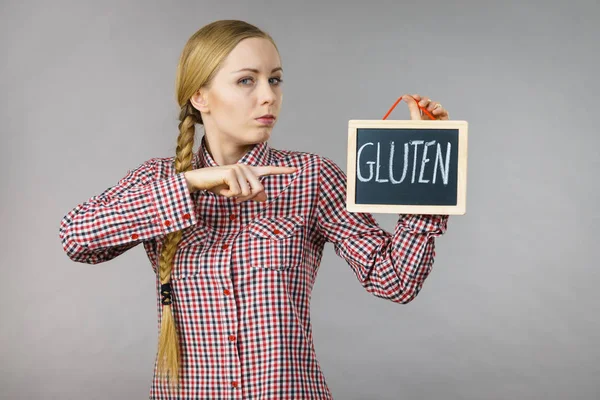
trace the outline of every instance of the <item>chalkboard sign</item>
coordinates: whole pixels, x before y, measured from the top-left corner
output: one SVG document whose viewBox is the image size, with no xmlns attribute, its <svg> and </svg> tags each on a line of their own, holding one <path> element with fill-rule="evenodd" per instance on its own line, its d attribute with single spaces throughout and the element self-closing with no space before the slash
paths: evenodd
<svg viewBox="0 0 600 400">
<path fill-rule="evenodd" d="M 466 214 L 467 141 L 468 122 L 464 121 L 433 120 L 350 120 L 348 134 L 347 211 L 358 212 L 411 214 L 434 214 L 455 215 Z"/>
</svg>

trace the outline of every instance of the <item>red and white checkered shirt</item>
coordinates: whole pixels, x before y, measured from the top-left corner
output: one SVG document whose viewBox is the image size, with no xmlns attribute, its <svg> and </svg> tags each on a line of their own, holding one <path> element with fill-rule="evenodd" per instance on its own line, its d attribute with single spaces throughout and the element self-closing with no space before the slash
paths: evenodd
<svg viewBox="0 0 600 400">
<path fill-rule="evenodd" d="M 155 273 L 165 234 L 183 229 L 183 236 L 176 253 L 171 277 L 174 315 L 181 345 L 181 384 L 176 394 L 170 394 L 157 378 L 156 368 L 149 399 L 332 399 L 314 350 L 310 314 L 310 300 L 325 243 L 332 242 L 336 253 L 348 263 L 365 289 L 374 295 L 398 303 L 408 303 L 418 294 L 434 263 L 434 238 L 446 232 L 448 215 L 400 215 L 393 235 L 382 229 L 370 213 L 351 213 L 346 210 L 346 174 L 328 158 L 309 153 L 274 149 L 265 142 L 255 146 L 238 163 L 249 165 L 296 166 L 298 171 L 292 174 L 259 177 L 269 199 L 265 203 L 246 201 L 236 205 L 234 200 L 203 190 L 190 194 L 183 173 L 174 174 L 173 158 L 152 158 L 130 172 L 114 186 L 74 208 L 60 222 L 60 236 L 65 252 L 74 261 L 92 264 L 105 262 L 142 243 Z M 194 168 L 218 166 L 207 150 L 204 135 L 193 161 Z M 157 276 L 156 286 L 159 327 L 162 309 Z"/>
</svg>

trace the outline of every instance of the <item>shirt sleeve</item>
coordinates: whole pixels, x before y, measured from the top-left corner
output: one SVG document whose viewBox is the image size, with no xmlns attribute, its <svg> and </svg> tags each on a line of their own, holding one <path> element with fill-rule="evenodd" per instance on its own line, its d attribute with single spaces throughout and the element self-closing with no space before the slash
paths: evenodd
<svg viewBox="0 0 600 400">
<path fill-rule="evenodd" d="M 394 231 L 393 235 L 382 229 L 370 213 L 357 213 L 346 211 L 346 174 L 330 159 L 323 157 L 319 175 L 318 229 L 325 241 L 333 243 L 336 254 L 346 260 L 365 289 L 376 296 L 398 303 L 408 303 L 416 297 L 432 268 L 435 254 L 435 238 L 446 232 L 448 215 L 400 215 Z"/>
<path fill-rule="evenodd" d="M 64 250 L 71 260 L 84 263 L 95 264 L 110 260 L 143 242 L 194 225 L 196 221 L 192 199 L 183 173 L 176 174 L 164 179 L 158 179 L 158 164 L 161 159 L 153 158 L 130 171 L 114 186 L 78 205 L 64 216 L 60 222 L 59 235 Z"/>
</svg>

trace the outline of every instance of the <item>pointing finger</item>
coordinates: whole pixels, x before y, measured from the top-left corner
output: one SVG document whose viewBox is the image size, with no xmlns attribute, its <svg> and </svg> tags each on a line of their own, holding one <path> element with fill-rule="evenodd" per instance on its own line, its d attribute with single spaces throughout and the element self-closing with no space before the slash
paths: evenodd
<svg viewBox="0 0 600 400">
<path fill-rule="evenodd" d="M 256 175 L 259 176 L 277 175 L 282 174 L 290 174 L 298 171 L 297 167 L 272 166 L 271 166 L 260 166 L 256 167 L 252 167 Z"/>
</svg>

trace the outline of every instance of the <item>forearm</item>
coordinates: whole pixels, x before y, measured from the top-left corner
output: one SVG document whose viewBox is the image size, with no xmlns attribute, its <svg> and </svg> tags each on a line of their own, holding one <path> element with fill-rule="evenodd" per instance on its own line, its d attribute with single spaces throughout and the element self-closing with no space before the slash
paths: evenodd
<svg viewBox="0 0 600 400">
<path fill-rule="evenodd" d="M 183 173 L 165 179 L 129 187 L 125 190 L 116 186 L 99 196 L 95 196 L 71 210 L 61 221 L 59 234 L 64 250 L 72 260 L 89 263 L 97 263 L 109 260 L 142 242 L 178 230 L 183 229 L 196 223 L 196 217 L 193 212 L 193 203 Z"/>
<path fill-rule="evenodd" d="M 348 238 L 336 246 L 336 253 L 346 259 L 355 272 L 359 280 L 366 290 L 376 296 L 400 303 L 407 303 L 414 299 L 421 289 L 433 266 L 435 254 L 435 239 L 446 231 L 448 216 L 436 216 L 412 215 L 410 216 L 400 216 L 392 236 L 382 229 L 378 232 L 363 232 L 362 236 Z"/>
</svg>

